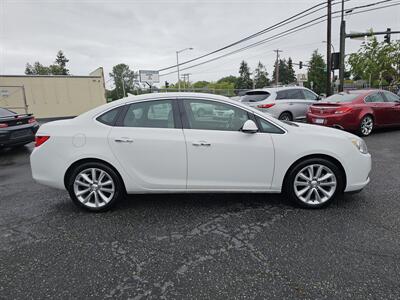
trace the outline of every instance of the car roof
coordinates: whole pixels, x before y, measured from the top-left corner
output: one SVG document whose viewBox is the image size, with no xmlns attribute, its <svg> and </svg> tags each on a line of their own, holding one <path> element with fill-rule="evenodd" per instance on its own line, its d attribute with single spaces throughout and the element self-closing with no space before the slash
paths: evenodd
<svg viewBox="0 0 400 300">
<path fill-rule="evenodd" d="M 299 86 L 286 86 L 282 87 L 278 87 L 264 88 L 250 90 L 245 93 L 258 91 L 269 92 L 269 93 L 274 92 L 285 90 L 296 89 L 305 89 L 309 90 L 305 87 Z"/>
</svg>

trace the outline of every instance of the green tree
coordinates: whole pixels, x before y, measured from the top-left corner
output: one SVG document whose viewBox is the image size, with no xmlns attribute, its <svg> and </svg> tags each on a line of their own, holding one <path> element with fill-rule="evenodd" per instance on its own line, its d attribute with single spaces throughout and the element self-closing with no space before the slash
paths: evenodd
<svg viewBox="0 0 400 300">
<path fill-rule="evenodd" d="M 318 53 L 318 50 L 315 50 L 312 55 L 310 60 L 308 64 L 308 81 L 306 82 L 306 86 L 312 89 L 318 94 L 325 93 L 326 89 L 326 64 L 324 60 L 322 55 Z"/>
<path fill-rule="evenodd" d="M 114 66 L 113 65 L 112 72 L 108 75 L 113 79 L 115 88 L 114 87 L 115 92 L 112 94 L 113 100 L 115 100 L 123 97 L 127 95 L 127 93 L 134 93 L 134 84 L 135 74 L 133 70 L 130 70 L 129 66 L 125 64 L 121 63 Z M 125 90 L 125 94 L 124 96 L 124 92 Z"/>
<path fill-rule="evenodd" d="M 67 62 L 69 62 L 69 61 L 65 56 L 62 50 L 59 50 L 56 57 L 55 64 L 49 66 L 50 69 L 52 74 L 55 75 L 69 75 L 69 71 L 66 67 Z"/>
<path fill-rule="evenodd" d="M 268 78 L 268 74 L 264 65 L 259 61 L 259 62 L 254 72 L 254 76 L 255 88 L 262 88 L 267 87 L 270 83 Z"/>
<path fill-rule="evenodd" d="M 224 77 L 223 77 L 216 82 L 218 83 L 227 82 L 229 83 L 233 83 L 231 84 L 235 85 L 238 79 L 238 78 L 232 75 Z"/>
<path fill-rule="evenodd" d="M 51 72 L 49 67 L 43 65 L 39 62 L 36 62 L 32 65 L 28 63 L 26 64 L 25 73 L 27 75 L 51 75 Z"/>
<path fill-rule="evenodd" d="M 195 88 L 199 89 L 204 88 L 205 88 L 211 83 L 207 81 L 198 81 L 194 83 L 193 83 L 192 87 Z"/>
<path fill-rule="evenodd" d="M 253 84 L 252 80 L 250 76 L 250 70 L 248 64 L 243 60 L 240 65 L 239 72 L 239 76 L 236 82 L 235 87 L 237 89 L 251 89 Z"/>
<path fill-rule="evenodd" d="M 288 83 L 295 83 L 297 80 L 293 66 L 293 63 L 291 57 L 289 57 L 287 65 L 288 70 L 287 71 L 287 79 Z"/>
<path fill-rule="evenodd" d="M 291 60 L 290 56 L 288 60 L 284 59 L 279 59 L 279 83 L 284 84 L 290 84 L 296 82 L 296 79 L 295 72 L 293 68 L 292 58 Z M 274 83 L 276 79 L 276 62 L 275 64 L 272 79 Z"/>
<path fill-rule="evenodd" d="M 355 53 L 350 54 L 348 61 L 350 68 L 350 72 L 354 79 L 361 79 L 372 82 L 372 83 L 380 81 L 380 77 L 389 83 L 399 80 L 400 60 L 400 41 L 394 42 L 390 44 L 383 42 L 379 43 L 375 36 L 367 42 L 362 44 L 359 50 Z"/>
<path fill-rule="evenodd" d="M 61 50 L 59 50 L 56 57 L 55 63 L 49 66 L 45 66 L 40 63 L 41 62 L 36 62 L 32 65 L 29 63 L 26 64 L 25 73 L 27 75 L 69 75 L 69 71 L 66 67 L 66 63 L 69 62 L 69 61 Z"/>
</svg>

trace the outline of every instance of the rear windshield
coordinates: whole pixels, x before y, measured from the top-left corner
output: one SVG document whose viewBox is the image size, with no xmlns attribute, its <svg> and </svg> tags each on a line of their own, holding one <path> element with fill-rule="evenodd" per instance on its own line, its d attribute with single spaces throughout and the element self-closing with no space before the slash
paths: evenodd
<svg viewBox="0 0 400 300">
<path fill-rule="evenodd" d="M 12 116 L 17 114 L 7 109 L 1 108 L 0 108 L 0 117 L 7 117 Z"/>
<path fill-rule="evenodd" d="M 246 94 L 242 97 L 241 102 L 257 102 L 265 100 L 270 96 L 270 93 L 269 93 L 265 91 L 249 91 L 251 92 L 246 92 Z"/>
<path fill-rule="evenodd" d="M 356 93 L 350 93 L 352 94 L 346 93 L 338 93 L 340 94 L 335 94 L 324 99 L 324 102 L 336 102 L 334 103 L 341 102 L 351 102 L 357 98 L 358 98 L 360 94 Z"/>
</svg>

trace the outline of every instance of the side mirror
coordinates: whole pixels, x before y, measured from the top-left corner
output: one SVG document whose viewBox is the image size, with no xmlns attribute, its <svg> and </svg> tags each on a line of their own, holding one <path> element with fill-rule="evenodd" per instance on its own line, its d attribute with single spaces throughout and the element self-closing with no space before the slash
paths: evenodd
<svg viewBox="0 0 400 300">
<path fill-rule="evenodd" d="M 242 127 L 241 131 L 245 133 L 254 133 L 258 132 L 258 128 L 254 121 L 250 120 L 247 120 Z"/>
</svg>

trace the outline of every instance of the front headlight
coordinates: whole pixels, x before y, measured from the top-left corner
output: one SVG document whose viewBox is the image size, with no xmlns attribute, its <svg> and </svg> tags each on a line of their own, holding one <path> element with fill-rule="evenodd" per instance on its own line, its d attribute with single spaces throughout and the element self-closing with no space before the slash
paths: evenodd
<svg viewBox="0 0 400 300">
<path fill-rule="evenodd" d="M 365 144 L 364 140 L 360 139 L 353 139 L 351 140 L 353 144 L 360 152 L 364 154 L 368 154 L 368 151 L 366 143 Z"/>
</svg>

